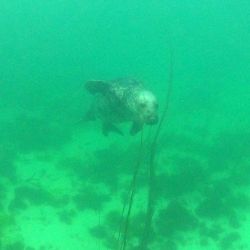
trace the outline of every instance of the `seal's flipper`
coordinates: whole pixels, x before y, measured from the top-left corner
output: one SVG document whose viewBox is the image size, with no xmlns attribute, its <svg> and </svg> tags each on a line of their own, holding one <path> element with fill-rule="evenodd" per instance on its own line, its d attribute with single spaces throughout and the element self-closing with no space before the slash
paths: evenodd
<svg viewBox="0 0 250 250">
<path fill-rule="evenodd" d="M 142 122 L 134 121 L 132 124 L 130 131 L 130 135 L 134 135 L 141 131 L 143 127 L 143 123 Z"/>
<path fill-rule="evenodd" d="M 90 80 L 92 81 L 87 81 L 85 84 L 85 88 L 92 94 L 99 94 L 97 93 L 103 94 L 107 93 L 107 92 L 110 88 L 110 84 L 108 82 L 100 80 Z"/>
<path fill-rule="evenodd" d="M 114 125 L 110 123 L 103 123 L 102 125 L 102 129 L 103 135 L 108 136 L 109 132 L 114 132 L 120 135 L 124 135 L 122 131 Z"/>
</svg>

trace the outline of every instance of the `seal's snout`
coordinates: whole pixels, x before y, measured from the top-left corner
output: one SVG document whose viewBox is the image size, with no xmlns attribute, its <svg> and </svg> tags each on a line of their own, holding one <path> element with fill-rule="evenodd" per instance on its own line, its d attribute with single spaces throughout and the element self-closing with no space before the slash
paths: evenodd
<svg viewBox="0 0 250 250">
<path fill-rule="evenodd" d="M 146 124 L 150 125 L 154 125 L 158 123 L 159 120 L 158 115 L 152 115 L 146 118 Z"/>
</svg>

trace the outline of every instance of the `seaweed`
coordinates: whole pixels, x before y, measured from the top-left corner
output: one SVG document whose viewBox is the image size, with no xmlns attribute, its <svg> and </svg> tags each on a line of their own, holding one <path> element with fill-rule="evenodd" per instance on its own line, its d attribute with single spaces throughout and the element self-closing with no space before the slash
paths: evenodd
<svg viewBox="0 0 250 250">
<path fill-rule="evenodd" d="M 156 196 L 162 196 L 168 199 L 181 197 L 196 192 L 200 192 L 205 184 L 209 182 L 209 175 L 196 160 L 187 158 L 181 159 L 181 163 L 175 162 L 175 167 L 177 170 L 173 173 L 163 173 L 156 176 L 156 191 L 157 189 Z"/>
<path fill-rule="evenodd" d="M 233 187 L 228 184 L 227 179 L 225 179 L 214 183 L 210 188 L 203 193 L 204 198 L 198 206 L 196 210 L 197 215 L 205 219 L 219 221 L 220 219 L 224 219 L 228 222 L 231 227 L 238 228 L 240 225 L 240 219 L 239 214 L 242 216 L 242 213 L 239 213 L 239 211 L 243 211 L 248 209 L 250 205 L 250 201 L 248 196 L 243 193 L 234 191 Z"/>
<path fill-rule="evenodd" d="M 168 86 L 166 94 L 165 103 L 162 114 L 155 132 L 150 143 L 148 149 L 150 150 L 145 153 L 143 142 L 143 130 L 141 133 L 141 141 L 139 149 L 137 155 L 136 162 L 134 165 L 134 171 L 131 182 L 130 188 L 128 192 L 128 200 L 124 204 L 122 212 L 122 219 L 124 216 L 124 220 L 120 224 L 120 228 L 118 238 L 118 248 L 122 250 L 126 250 L 129 242 L 128 240 L 129 228 L 130 224 L 134 221 L 131 218 L 131 214 L 133 206 L 136 189 L 138 186 L 138 172 L 141 165 L 146 158 L 148 161 L 149 170 L 148 188 L 147 203 L 146 214 L 144 218 L 144 225 L 140 229 L 141 233 L 137 243 L 130 246 L 128 246 L 132 249 L 138 249 L 142 250 L 147 249 L 149 244 L 154 233 L 152 222 L 155 211 L 155 208 L 157 196 L 156 191 L 157 191 L 156 184 L 156 173 L 155 158 L 156 158 L 158 142 L 163 123 L 164 123 L 170 102 L 170 98 L 172 90 L 173 76 L 173 59 L 172 52 L 171 50 L 170 58 L 170 62 L 169 79 Z M 145 157 L 147 152 L 148 156 L 149 157 Z"/>
<path fill-rule="evenodd" d="M 106 214 L 103 222 L 99 221 L 99 224 L 89 229 L 89 231 L 91 235 L 99 240 L 103 241 L 103 243 L 107 248 L 112 249 L 117 249 L 119 242 L 116 237 L 117 228 L 121 220 L 121 216 L 119 212 L 115 210 L 111 210 Z"/>
<path fill-rule="evenodd" d="M 131 166 L 133 166 L 135 160 L 138 156 L 137 155 L 138 149 L 136 145 L 131 145 L 126 149 L 114 144 L 109 147 L 111 148 L 95 151 L 95 158 L 96 160 L 94 164 L 92 164 L 93 171 L 92 174 L 92 182 L 102 182 L 106 185 L 110 187 L 112 191 L 116 190 L 119 183 L 120 178 L 124 175 L 129 174 L 131 170 Z"/>
<path fill-rule="evenodd" d="M 107 228 L 103 225 L 99 225 L 95 226 L 91 228 L 90 229 L 89 231 L 92 236 L 98 239 L 104 239 L 108 237 L 108 232 Z"/>
<path fill-rule="evenodd" d="M 128 234 L 129 226 L 130 222 L 130 218 L 132 210 L 133 203 L 135 195 L 137 181 L 138 175 L 139 170 L 142 162 L 143 150 L 143 134 L 141 131 L 141 141 L 138 155 L 136 164 L 134 168 L 134 172 L 131 183 L 130 188 L 128 195 L 128 201 L 127 212 L 126 209 L 126 201 L 124 204 L 122 213 L 122 217 L 123 217 L 125 212 L 126 212 L 125 220 L 124 221 L 124 225 L 121 224 L 120 227 L 118 238 L 118 243 L 120 244 L 121 233 L 123 233 L 122 235 L 122 239 L 121 244 L 120 246 L 122 250 L 125 250 L 127 246 Z M 121 227 L 124 226 L 124 229 Z"/>
<path fill-rule="evenodd" d="M 85 187 L 78 192 L 78 194 L 73 197 L 73 201 L 74 201 L 76 206 L 78 210 L 84 210 L 88 209 L 98 211 L 102 210 L 105 203 L 110 200 L 110 196 L 109 195 L 98 190 L 96 190 L 92 187 Z"/>
<path fill-rule="evenodd" d="M 93 184 L 105 184 L 109 189 L 113 193 L 117 192 L 120 180 L 123 175 L 129 174 L 129 170 L 131 170 L 131 166 L 136 158 L 136 154 L 138 149 L 134 144 L 126 149 L 124 149 L 118 145 L 112 145 L 108 148 L 103 149 L 99 150 L 96 150 L 92 156 L 88 159 L 84 159 L 81 157 L 76 156 L 72 157 L 68 157 L 60 160 L 57 165 L 58 168 L 69 172 L 77 178 L 81 180 L 87 176 L 86 182 Z"/>
<path fill-rule="evenodd" d="M 112 210 L 110 211 L 106 214 L 104 221 L 104 224 L 107 226 L 109 230 L 115 232 L 116 228 L 117 230 L 117 224 L 118 226 L 121 219 L 121 215 L 118 211 L 114 210 Z"/>
<path fill-rule="evenodd" d="M 107 186 L 112 190 L 116 190 L 118 183 L 119 178 L 119 174 L 118 163 L 114 160 L 116 159 L 115 154 L 111 150 L 111 157 L 107 152 L 105 158 L 105 153 L 95 156 L 94 160 L 90 159 L 88 160 L 84 160 L 79 157 L 72 157 L 64 159 L 58 164 L 61 168 L 66 170 L 73 174 L 76 178 L 80 179 L 88 177 L 86 182 L 93 183 L 103 183 Z"/>
<path fill-rule="evenodd" d="M 169 72 L 168 87 L 166 92 L 165 105 L 164 104 L 162 115 L 159 121 L 159 123 L 157 127 L 150 146 L 149 163 L 149 182 L 148 195 L 147 208 L 146 213 L 145 224 L 141 240 L 139 248 L 142 250 L 147 249 L 148 247 L 150 237 L 149 237 L 152 232 L 153 234 L 152 222 L 155 211 L 156 191 L 156 170 L 155 161 L 159 137 L 162 129 L 163 124 L 166 118 L 167 113 L 169 108 L 170 101 L 170 97 L 172 92 L 173 82 L 173 57 L 172 48 L 170 51 L 170 65 Z"/>
<path fill-rule="evenodd" d="M 38 186 L 20 186 L 15 189 L 15 195 L 14 199 L 10 202 L 9 207 L 11 211 L 21 210 L 26 208 L 31 205 L 37 205 L 35 206 L 45 205 L 49 205 L 55 207 L 64 207 L 68 202 L 68 197 L 66 196 L 58 196 Z"/>
<path fill-rule="evenodd" d="M 73 218 L 75 217 L 76 213 L 73 209 L 68 210 L 64 209 L 65 210 L 62 210 L 58 212 L 58 216 L 61 222 L 62 222 L 68 225 L 72 224 Z"/>
<path fill-rule="evenodd" d="M 172 239 L 181 234 L 184 235 L 188 232 L 193 231 L 198 229 L 199 223 L 198 219 L 195 216 L 191 211 L 179 202 L 175 201 L 172 201 L 165 209 L 161 209 L 159 212 L 158 217 L 156 223 L 157 227 L 157 231 L 163 236 L 165 236 L 170 239 Z"/>
<path fill-rule="evenodd" d="M 117 225 L 121 225 L 120 226 L 121 231 L 124 231 L 126 224 L 125 225 L 126 214 L 122 219 L 120 213 L 115 210 L 111 210 L 106 214 L 103 222 L 91 228 L 89 231 L 92 236 L 100 240 L 102 240 L 105 245 L 111 249 L 115 249 L 124 247 L 123 242 L 121 236 L 117 235 Z M 130 217 L 129 221 L 130 223 L 130 230 L 126 232 L 130 235 L 126 240 L 126 247 L 128 244 L 129 249 L 137 249 L 139 245 L 140 240 L 142 236 L 144 225 L 145 217 L 145 213 L 140 212 Z M 151 242 L 155 239 L 155 235 L 151 234 L 150 237 L 149 242 Z"/>
</svg>

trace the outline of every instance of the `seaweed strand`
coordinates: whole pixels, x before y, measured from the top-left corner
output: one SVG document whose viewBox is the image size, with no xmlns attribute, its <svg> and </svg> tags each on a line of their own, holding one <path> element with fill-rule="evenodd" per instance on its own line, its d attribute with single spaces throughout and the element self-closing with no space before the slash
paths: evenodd
<svg viewBox="0 0 250 250">
<path fill-rule="evenodd" d="M 155 133 L 154 137 L 152 141 L 150 149 L 149 164 L 149 180 L 148 201 L 146 213 L 146 219 L 145 223 L 144 230 L 139 248 L 141 250 L 146 250 L 148 246 L 149 240 L 149 236 L 152 231 L 152 219 L 154 214 L 155 208 L 155 177 L 156 173 L 155 166 L 155 158 L 156 154 L 157 144 L 162 127 L 163 124 L 166 118 L 167 112 L 169 108 L 170 98 L 172 92 L 173 78 L 173 56 L 171 51 L 170 54 L 170 63 L 169 74 L 168 85 L 163 112 Z"/>
<path fill-rule="evenodd" d="M 141 161 L 143 149 L 143 130 L 141 133 L 140 147 L 138 159 L 137 163 L 135 167 L 133 176 L 130 187 L 129 195 L 128 208 L 125 220 L 124 227 L 123 237 L 120 249 L 122 250 L 126 250 L 127 244 L 128 234 L 130 219 L 133 204 L 136 188 L 136 183 L 139 170 L 139 169 L 141 165 Z M 123 211 L 122 216 L 122 218 L 125 211 L 126 202 L 123 207 Z M 121 234 L 121 232 L 120 233 L 119 231 L 119 236 L 118 240 L 120 240 Z M 120 227 L 120 231 L 121 231 L 121 229 Z"/>
</svg>

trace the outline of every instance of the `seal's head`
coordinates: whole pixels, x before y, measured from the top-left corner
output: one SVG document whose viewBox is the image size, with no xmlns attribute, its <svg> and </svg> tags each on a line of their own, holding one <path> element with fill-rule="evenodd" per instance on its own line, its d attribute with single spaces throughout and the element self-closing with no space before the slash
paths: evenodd
<svg viewBox="0 0 250 250">
<path fill-rule="evenodd" d="M 157 123 L 158 121 L 158 104 L 156 98 L 150 91 L 144 90 L 138 94 L 137 103 L 137 109 L 142 121 L 146 124 L 153 125 Z"/>
</svg>

